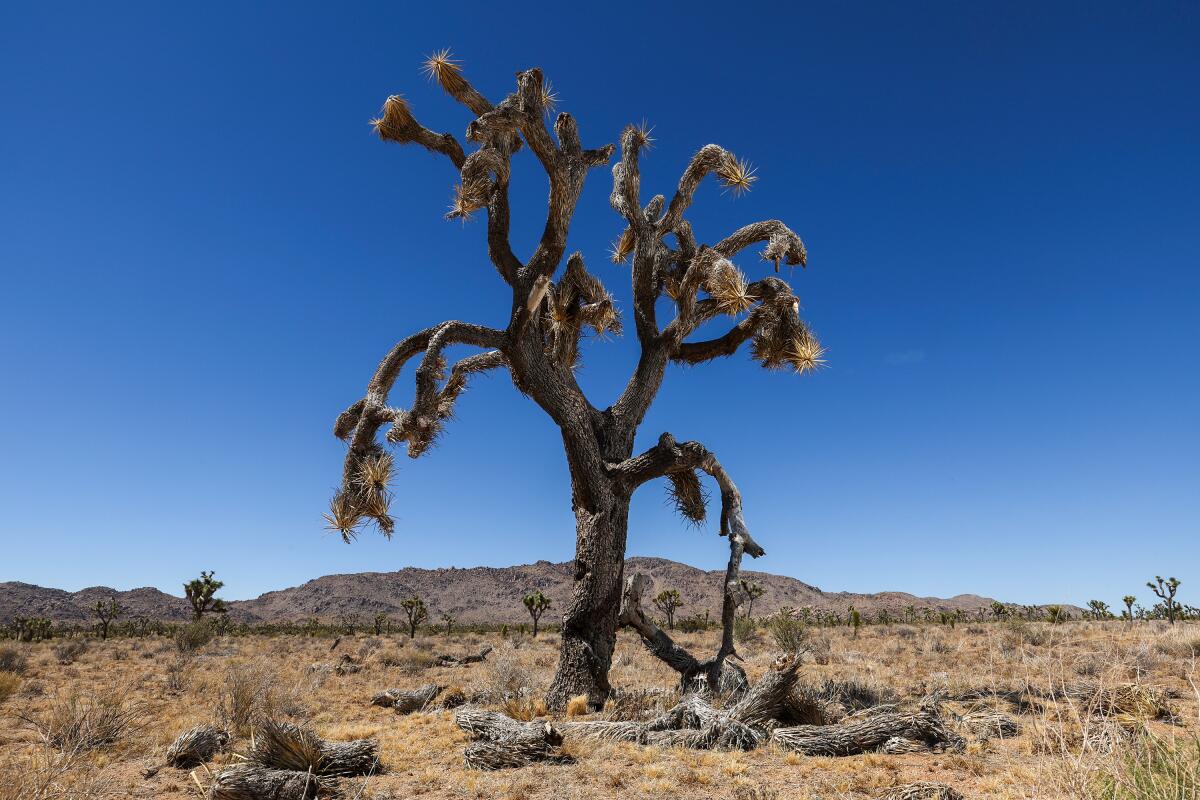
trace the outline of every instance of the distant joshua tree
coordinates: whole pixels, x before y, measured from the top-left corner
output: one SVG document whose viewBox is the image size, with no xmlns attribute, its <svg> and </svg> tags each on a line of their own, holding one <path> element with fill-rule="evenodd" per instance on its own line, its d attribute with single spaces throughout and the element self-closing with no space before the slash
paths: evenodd
<svg viewBox="0 0 1200 800">
<path fill-rule="evenodd" d="M 652 599 L 653 604 L 666 618 L 669 629 L 674 630 L 675 615 L 678 609 L 683 605 L 680 593 L 677 589 L 668 589 L 662 591 Z"/>
<path fill-rule="evenodd" d="M 374 126 L 382 140 L 417 145 L 445 158 L 459 179 L 449 216 L 460 220 L 486 210 L 487 252 L 500 280 L 510 290 L 503 329 L 451 319 L 402 339 L 383 359 L 363 395 L 338 417 L 333 432 L 348 443 L 341 486 L 331 500 L 330 525 L 350 541 L 364 522 L 374 522 L 385 536 L 394 531 L 388 486 L 393 460 L 376 439 L 385 425 L 387 442 L 406 445 L 410 458 L 425 454 L 441 432 L 469 379 L 482 373 L 506 369 L 519 391 L 533 400 L 560 430 L 570 475 L 577 530 L 573 595 L 563 617 L 558 669 L 546 698 L 551 709 L 562 709 L 571 697 L 587 694 L 589 707 L 600 708 L 610 691 L 608 676 L 615 646 L 631 498 L 640 486 L 665 477 L 676 508 L 689 522 L 703 522 L 706 503 L 699 472 L 714 478 L 721 494 L 720 531 L 753 558 L 764 554 L 745 524 L 740 493 L 714 454 L 698 441 L 678 442 L 666 432 L 642 455 L 632 453 L 637 434 L 671 364 L 698 365 L 733 354 L 744 345 L 765 368 L 809 372 L 822 365 L 824 350 L 799 315 L 799 301 L 789 284 L 773 273 L 749 282 L 733 261 L 747 248 L 763 242 L 762 259 L 778 272 L 780 265 L 805 266 L 808 254 L 800 238 L 779 219 L 751 223 L 710 245 L 700 242 L 685 216 L 702 181 L 712 175 L 733 195 L 747 191 L 756 178 L 750 165 L 716 144 L 703 145 L 692 157 L 671 197 L 641 195 L 640 160 L 653 142 L 647 127 L 627 126 L 621 136 L 610 201 L 619 218 L 611 260 L 631 264 L 632 316 L 640 353 L 624 389 L 608 409 L 590 403 L 577 379 L 584 329 L 601 336 L 623 330 L 615 300 L 577 252 L 567 257 L 568 230 L 590 170 L 610 163 L 616 147 L 584 148 L 576 119 L 563 112 L 547 127 L 554 94 L 538 68 L 517 73 L 515 91 L 495 104 L 474 88 L 446 50 L 425 62 L 428 74 L 471 112 L 465 138 L 477 148 L 466 151 L 454 135 L 425 129 L 401 96 L 388 97 Z M 509 189 L 513 157 L 530 151 L 549 179 L 548 209 L 540 240 L 525 261 L 511 247 Z M 414 401 L 406 408 L 388 399 L 405 363 L 417 358 Z M 689 340 L 699 329 L 723 316 L 736 319 L 714 339 Z M 463 344 L 483 351 L 448 363 L 447 350 Z M 469 294 L 469 277 L 455 280 Z M 672 319 L 659 320 L 670 307 Z"/>
<path fill-rule="evenodd" d="M 223 581 L 215 580 L 213 571 L 206 572 L 202 571 L 199 578 L 190 581 L 184 584 L 185 595 L 192 607 L 194 620 L 200 621 L 205 613 L 214 613 L 221 614 L 226 613 L 227 609 L 223 600 L 213 597 L 224 585 Z"/>
<path fill-rule="evenodd" d="M 1099 600 L 1088 600 L 1089 612 L 1093 619 L 1098 620 L 1112 619 L 1112 614 L 1107 603 Z"/>
<path fill-rule="evenodd" d="M 761 585 L 755 582 L 742 579 L 739 584 L 747 596 L 748 602 L 746 616 L 748 618 L 752 618 L 753 607 L 755 600 L 763 596 L 765 592 L 765 588 Z"/>
<path fill-rule="evenodd" d="M 454 616 L 448 612 L 443 612 L 441 615 L 441 619 L 445 624 L 445 635 L 447 638 L 451 635 L 453 623 L 456 621 Z"/>
<path fill-rule="evenodd" d="M 1164 581 L 1161 575 L 1154 575 L 1154 582 L 1147 581 L 1146 585 L 1153 592 L 1161 598 L 1167 613 L 1167 619 L 1173 626 L 1175 622 L 1175 615 L 1179 608 L 1179 604 L 1175 602 L 1175 592 L 1179 590 L 1179 584 L 1183 582 L 1177 578 L 1168 578 Z"/>
<path fill-rule="evenodd" d="M 102 641 L 106 640 L 108 635 L 110 626 L 113 621 L 124 614 L 126 610 L 113 596 L 108 601 L 98 600 L 92 610 L 99 622 L 98 626 Z"/>
<path fill-rule="evenodd" d="M 848 612 L 848 623 L 853 631 L 852 638 L 857 638 L 862 622 L 862 618 L 860 613 L 854 606 L 850 606 Z"/>
<path fill-rule="evenodd" d="M 422 598 L 414 594 L 412 597 L 402 600 L 400 604 L 406 615 L 409 627 L 410 639 L 414 639 L 417 628 L 428 620 L 428 611 Z"/>
<path fill-rule="evenodd" d="M 539 621 L 544 612 L 550 608 L 551 604 L 551 600 L 543 595 L 540 590 L 536 590 L 523 597 L 523 603 L 527 610 L 533 622 L 532 635 L 535 639 L 538 634 Z"/>
<path fill-rule="evenodd" d="M 382 612 L 376 614 L 373 621 L 374 634 L 378 636 L 382 635 L 388 627 L 388 617 Z"/>
<path fill-rule="evenodd" d="M 1009 614 L 1009 608 L 999 601 L 992 601 L 990 608 L 993 617 L 998 620 L 1006 618 Z"/>
<path fill-rule="evenodd" d="M 1059 605 L 1050 605 L 1046 607 L 1046 614 L 1048 621 L 1055 625 L 1065 621 L 1069 618 L 1069 615 L 1063 607 Z"/>
<path fill-rule="evenodd" d="M 1131 595 L 1127 595 L 1122 598 L 1122 601 L 1126 608 L 1125 614 L 1129 623 L 1132 624 L 1134 617 L 1133 607 L 1137 597 Z"/>
</svg>

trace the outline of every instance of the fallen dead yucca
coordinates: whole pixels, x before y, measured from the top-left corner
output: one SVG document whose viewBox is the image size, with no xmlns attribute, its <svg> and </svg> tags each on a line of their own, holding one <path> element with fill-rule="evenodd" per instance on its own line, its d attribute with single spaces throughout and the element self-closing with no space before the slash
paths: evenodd
<svg viewBox="0 0 1200 800">
<path fill-rule="evenodd" d="M 378 755 L 378 744 L 372 739 L 363 739 L 346 742 L 327 742 L 309 728 L 285 722 L 266 720 L 256 729 L 251 748 L 247 755 L 249 762 L 272 769 L 306 772 L 322 777 L 376 774 L 382 771 Z"/>
</svg>

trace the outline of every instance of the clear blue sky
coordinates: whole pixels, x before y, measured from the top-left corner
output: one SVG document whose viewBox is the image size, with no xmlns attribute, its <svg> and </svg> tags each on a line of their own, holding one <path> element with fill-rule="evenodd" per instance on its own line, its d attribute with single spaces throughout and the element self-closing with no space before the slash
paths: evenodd
<svg viewBox="0 0 1200 800">
<path fill-rule="evenodd" d="M 648 120 L 658 144 L 644 163 L 643 193 L 670 192 L 690 154 L 711 140 L 754 162 L 761 180 L 740 200 L 705 185 L 691 215 L 700 240 L 712 242 L 746 222 L 779 216 L 807 241 L 810 267 L 792 275 L 807 318 L 829 349 L 829 369 L 806 377 L 763 372 L 745 355 L 691 371 L 673 368 L 641 435 L 702 439 L 742 486 L 751 527 L 769 553 L 752 568 L 792 575 L 830 590 L 988 593 L 1011 601 L 1117 599 L 1156 573 L 1179 575 L 1184 602 L 1200 601 L 1200 358 L 1200 8 L 1194 3 L 827 3 L 779 11 L 742 1 L 733 7 L 589 5 L 586 18 L 559 4 L 341 5 L 11 3 L 0 12 L 0 369 L 0 578 L 64 587 L 156 585 L 172 591 L 201 569 L 215 569 L 235 599 L 333 572 L 566 560 L 574 554 L 567 471 L 554 425 L 501 374 L 476 382 L 440 446 L 419 461 L 400 460 L 395 540 L 368 535 L 349 547 L 323 530 L 322 512 L 339 477 L 343 447 L 329 432 L 335 415 L 359 396 L 379 357 L 401 336 L 448 317 L 503 325 L 507 293 L 485 258 L 483 224 L 442 221 L 455 176 L 444 159 L 375 140 L 367 123 L 388 93 L 404 92 L 425 125 L 462 134 L 469 117 L 418 72 L 424 54 L 451 46 L 480 90 L 499 99 L 519 68 L 542 66 L 591 147 L 616 140 L 625 122 Z M 712 527 L 698 532 L 677 522 L 656 485 L 635 497 L 629 550 L 719 569 L 728 553 Z M 609 174 L 593 170 L 570 239 L 628 308 L 628 269 L 603 260 L 621 225 L 608 205 Z M 636 357 L 632 338 L 585 344 L 582 382 L 601 407 L 614 399 Z M 527 255 L 541 230 L 546 181 L 526 152 L 515 172 L 514 244 Z M 753 276 L 765 271 L 752 255 L 740 263 Z"/>
</svg>

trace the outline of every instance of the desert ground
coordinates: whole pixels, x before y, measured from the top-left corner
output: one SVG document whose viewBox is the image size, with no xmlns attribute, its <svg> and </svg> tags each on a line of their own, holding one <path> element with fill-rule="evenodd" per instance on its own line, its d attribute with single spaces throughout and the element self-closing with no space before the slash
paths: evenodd
<svg viewBox="0 0 1200 800">
<path fill-rule="evenodd" d="M 491 771 L 468 770 L 462 759 L 469 738 L 437 703 L 408 715 L 370 703 L 374 694 L 388 688 L 413 689 L 433 682 L 445 687 L 440 696 L 457 696 L 526 720 L 546 716 L 539 698 L 551 680 L 557 657 L 557 637 L 471 633 L 328 637 L 218 636 L 190 653 L 166 637 L 35 643 L 0 642 L 0 769 L 0 799 L 202 797 L 224 765 L 237 762 L 261 718 L 307 723 L 326 740 L 377 739 L 382 773 L 340 780 L 336 788 L 345 798 L 374 798 L 734 798 L 738 800 L 876 798 L 903 784 L 926 781 L 946 784 L 969 798 L 1197 798 L 1200 625 L 1120 622 L 1014 623 L 876 626 L 809 630 L 799 673 L 800 685 L 852 687 L 850 708 L 896 702 L 903 706 L 941 689 L 944 715 L 966 740 L 960 751 L 811 758 L 770 743 L 748 752 L 682 749 L 566 737 L 562 747 L 576 762 Z M 677 688 L 677 676 L 630 635 L 622 632 L 611 682 L 622 690 Z M 192 770 L 163 766 L 166 749 L 180 732 L 206 722 L 232 733 L 231 750 Z M 781 653 L 772 636 L 760 628 L 737 645 L 752 684 Z M 960 718 L 981 708 L 995 709 L 1017 722 L 1018 733 L 990 735 L 968 729 Z M 679 642 L 697 654 L 716 651 L 718 631 L 676 635 Z M 437 655 L 475 653 L 488 644 L 494 648 L 483 663 L 437 667 Z M 653 714 L 678 699 L 666 692 L 624 715 Z M 1133 704 L 1108 703 L 1104 691 L 1133 684 Z M 571 715 L 550 715 L 557 723 L 605 718 L 574 706 Z M 1024 689 L 1039 699 L 1018 705 L 1003 694 Z M 80 744 L 100 728 L 106 711 L 113 729 Z"/>
</svg>

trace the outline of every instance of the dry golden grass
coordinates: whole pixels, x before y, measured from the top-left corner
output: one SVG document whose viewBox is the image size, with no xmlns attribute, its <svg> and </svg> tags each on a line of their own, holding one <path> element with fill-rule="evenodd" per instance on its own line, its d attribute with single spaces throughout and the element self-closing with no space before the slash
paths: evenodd
<svg viewBox="0 0 1200 800">
<path fill-rule="evenodd" d="M 816 684 L 827 678 L 848 679 L 910 699 L 939 688 L 955 694 L 978 688 L 1059 687 L 1088 681 L 1104 690 L 1098 702 L 1113 705 L 1115 731 L 1089 714 L 1089 699 L 1061 695 L 1019 715 L 999 698 L 947 703 L 958 714 L 989 707 L 1017 716 L 1022 728 L 1018 736 L 972 742 L 964 753 L 810 758 L 766 748 L 746 753 L 709 752 L 568 739 L 565 747 L 578 763 L 493 773 L 469 772 L 461 762 L 467 737 L 454 726 L 451 711 L 399 715 L 369 703 L 372 694 L 388 687 L 411 689 L 428 682 L 494 693 L 494 707 L 528 719 L 546 713 L 540 699 L 552 677 L 557 658 L 556 637 L 502 641 L 499 636 L 345 638 L 332 656 L 328 638 L 217 638 L 180 665 L 173 642 L 157 639 L 96 641 L 71 665 L 58 664 L 50 643 L 20 646 L 29 659 L 23 681 L 0 709 L 0 800 L 19 797 L 196 797 L 195 785 L 187 772 L 165 768 L 146 780 L 141 771 L 160 763 L 173 737 L 196 724 L 224 722 L 235 729 L 234 753 L 247 750 L 245 735 L 257 715 L 310 723 L 322 737 L 335 741 L 375 736 L 388 774 L 368 778 L 361 798 L 539 798 L 605 800 L 619 797 L 764 799 L 775 798 L 876 798 L 898 783 L 929 781 L 951 784 L 970 798 L 1096 798 L 1106 775 L 1143 753 L 1123 730 L 1138 728 L 1182 743 L 1199 732 L 1194 645 L 1200 638 L 1198 626 L 1069 623 L 1061 626 L 986 624 L 950 628 L 897 626 L 864 628 L 856 639 L 846 630 L 813 631 L 801 681 Z M 25 719 L 49 720 L 72 703 L 89 708 L 117 696 L 123 708 L 139 708 L 139 723 L 86 753 L 57 753 Z M 674 674 L 623 633 L 611 675 L 614 685 L 626 689 L 674 686 Z M 776 655 L 770 639 L 760 631 L 739 647 L 753 680 Z M 431 653 L 475 653 L 486 641 L 496 648 L 485 663 L 462 667 L 435 667 Z M 699 653 L 715 650 L 717 632 L 680 634 L 681 643 Z M 334 663 L 345 652 L 362 664 L 361 671 L 348 675 L 311 666 Z M 1165 700 L 1179 720 L 1144 720 Z M 350 798 L 363 789 L 363 778 L 342 784 Z M 503 693 L 524 686 L 531 692 L 505 700 Z M 1112 753 L 1101 752 L 1096 742 L 1115 742 Z M 591 718 L 576 703 L 574 719 Z M 214 769 L 237 756 L 220 755 Z M 1132 682 L 1144 689 L 1117 689 Z"/>
</svg>

